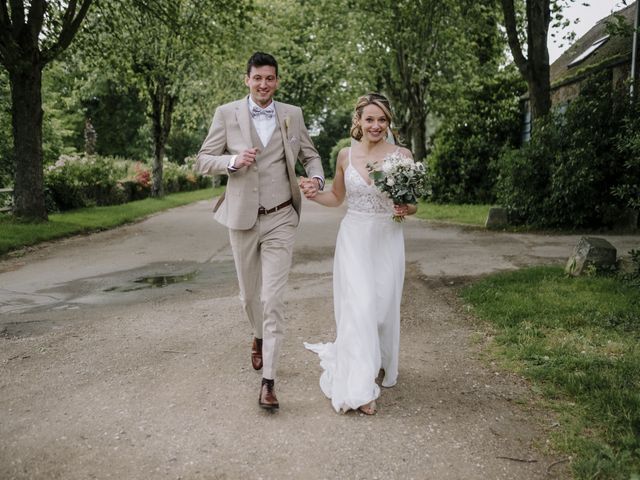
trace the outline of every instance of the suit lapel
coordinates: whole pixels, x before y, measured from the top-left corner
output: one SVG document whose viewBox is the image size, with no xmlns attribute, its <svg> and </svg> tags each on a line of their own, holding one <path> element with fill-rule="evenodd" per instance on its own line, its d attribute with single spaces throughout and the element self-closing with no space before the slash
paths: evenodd
<svg viewBox="0 0 640 480">
<path fill-rule="evenodd" d="M 247 144 L 247 148 L 253 147 L 253 142 L 251 136 L 251 118 L 249 113 L 248 104 L 248 96 L 243 99 L 239 101 L 236 106 L 236 118 L 240 128 L 243 138 Z"/>
<path fill-rule="evenodd" d="M 295 159 L 289 145 L 289 135 L 288 128 L 286 123 L 290 121 L 289 117 L 290 117 L 289 113 L 287 109 L 284 105 L 279 102 L 274 102 L 278 123 L 282 136 L 284 146 L 285 156 L 287 161 L 287 165 L 291 167 L 295 167 Z"/>
</svg>

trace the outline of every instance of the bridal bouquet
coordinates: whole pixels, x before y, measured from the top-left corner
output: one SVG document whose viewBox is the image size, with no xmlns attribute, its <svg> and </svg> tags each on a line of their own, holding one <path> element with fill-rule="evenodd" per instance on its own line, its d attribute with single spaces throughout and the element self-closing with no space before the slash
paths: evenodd
<svg viewBox="0 0 640 480">
<path fill-rule="evenodd" d="M 406 157 L 398 152 L 394 152 L 385 156 L 380 169 L 376 169 L 374 165 L 367 163 L 367 168 L 370 176 L 378 189 L 387 194 L 394 204 L 416 204 L 419 198 L 425 196 L 428 192 L 428 182 L 426 170 L 423 164 L 414 162 L 411 158 Z M 394 215 L 393 220 L 397 222 L 402 222 L 405 217 Z"/>
</svg>

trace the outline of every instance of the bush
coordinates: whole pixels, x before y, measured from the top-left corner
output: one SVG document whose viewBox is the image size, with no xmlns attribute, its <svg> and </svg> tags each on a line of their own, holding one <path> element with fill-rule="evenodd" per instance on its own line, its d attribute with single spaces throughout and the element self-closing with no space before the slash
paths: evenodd
<svg viewBox="0 0 640 480">
<path fill-rule="evenodd" d="M 10 94 L 9 82 L 5 71 L 0 68 L 0 188 L 13 186 L 14 163 L 13 152 L 13 139 Z"/>
<path fill-rule="evenodd" d="M 97 157 L 61 156 L 55 164 L 48 166 L 45 170 L 45 185 L 59 211 L 97 205 L 107 205 L 127 202 L 124 190 L 117 180 L 122 177 L 126 170 L 108 158 Z"/>
<path fill-rule="evenodd" d="M 338 141 L 335 145 L 331 150 L 330 155 L 330 165 L 331 171 L 335 173 L 337 160 L 337 157 L 341 149 L 351 146 L 351 137 L 347 137 L 349 138 L 344 138 Z"/>
<path fill-rule="evenodd" d="M 629 253 L 632 268 L 628 272 L 620 274 L 621 279 L 626 282 L 636 287 L 640 287 L 640 250 L 636 250 L 632 249 Z"/>
<path fill-rule="evenodd" d="M 630 114 L 624 119 L 623 126 L 617 138 L 617 150 L 622 157 L 626 159 L 624 166 L 624 172 L 622 180 L 618 186 L 614 187 L 613 194 L 622 201 L 626 203 L 627 207 L 636 210 L 640 210 L 640 100 L 636 99 L 630 110 Z"/>
<path fill-rule="evenodd" d="M 109 157 L 89 156 L 61 156 L 56 163 L 45 168 L 45 186 L 49 211 L 62 211 L 96 205 L 113 205 L 146 198 L 150 195 L 152 183 L 151 168 L 145 163 Z M 194 190 L 212 185 L 210 179 L 193 173 L 193 165 L 188 158 L 185 165 L 180 166 L 166 161 L 163 166 L 163 187 L 167 193 Z"/>
<path fill-rule="evenodd" d="M 163 167 L 163 185 L 166 193 L 171 193 L 183 191 L 197 190 L 200 186 L 197 177 L 193 170 L 186 165 L 179 165 L 166 161 L 165 160 Z"/>
<path fill-rule="evenodd" d="M 434 137 L 434 147 L 427 161 L 431 175 L 432 189 L 432 201 L 440 203 L 479 204 L 492 204 L 495 200 L 495 185 L 498 173 L 497 162 L 505 147 L 513 148 L 518 144 L 520 131 L 520 111 L 517 97 L 523 90 L 522 81 L 517 71 L 508 69 L 492 77 L 481 77 L 479 83 L 469 85 L 465 98 L 460 99 L 460 106 L 445 119 Z"/>
<path fill-rule="evenodd" d="M 196 174 L 196 180 L 199 188 L 204 188 L 212 186 L 217 187 L 226 185 L 228 179 L 228 175 L 214 175 L 213 177 L 209 177 Z M 184 162 L 183 167 L 185 172 L 194 172 L 194 167 L 197 159 L 195 155 L 184 158 Z"/>
<path fill-rule="evenodd" d="M 335 139 L 349 134 L 352 120 L 352 109 L 345 107 L 337 109 L 329 111 L 320 124 L 320 129 L 319 134 L 311 138 L 322 160 L 324 172 L 326 177 L 333 177 L 335 173 L 335 163 L 331 166 L 331 151 L 335 144 Z"/>
<path fill-rule="evenodd" d="M 625 202 L 614 194 L 632 177 L 627 167 L 628 159 L 619 146 L 619 133 L 631 113 L 629 100 L 625 92 L 612 90 L 609 75 L 598 75 L 584 84 L 581 93 L 567 108 L 564 114 L 557 111 L 536 122 L 531 141 L 521 149 L 505 152 L 499 163 L 499 177 L 497 187 L 498 202 L 507 209 L 511 221 L 516 224 L 526 224 L 537 227 L 588 228 L 611 227 L 616 223 L 625 207 Z"/>
</svg>

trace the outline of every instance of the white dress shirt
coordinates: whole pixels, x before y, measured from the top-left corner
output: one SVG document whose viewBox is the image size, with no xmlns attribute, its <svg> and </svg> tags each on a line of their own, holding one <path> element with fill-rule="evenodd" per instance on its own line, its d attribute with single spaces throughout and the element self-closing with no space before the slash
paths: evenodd
<svg viewBox="0 0 640 480">
<path fill-rule="evenodd" d="M 274 112 L 270 119 L 263 115 L 259 115 L 254 118 L 252 118 L 253 124 L 264 147 L 266 148 L 277 126 L 277 121 L 275 113 L 275 106 L 272 101 L 264 110 L 270 110 Z M 263 109 L 254 102 L 250 96 L 248 97 L 249 109 L 250 113 L 254 108 Z"/>
<path fill-rule="evenodd" d="M 266 147 L 270 140 L 277 126 L 277 119 L 275 113 L 275 106 L 272 101 L 265 109 L 271 109 L 274 111 L 274 115 L 270 118 L 261 115 L 254 118 L 252 116 L 252 121 L 263 146 Z M 255 103 L 249 95 L 248 100 L 248 106 L 250 113 L 254 107 L 258 108 L 262 108 Z M 234 165 L 237 155 L 233 155 L 230 160 L 228 168 L 233 171 L 237 170 Z"/>
<path fill-rule="evenodd" d="M 277 118 L 275 114 L 275 106 L 273 101 L 264 109 L 267 110 L 272 109 L 274 113 L 270 119 L 263 115 L 259 115 L 252 119 L 253 124 L 261 141 L 263 146 L 267 146 L 277 126 Z M 227 168 L 232 172 L 238 170 L 234 165 L 237 155 L 231 157 Z M 248 98 L 248 106 L 250 113 L 254 108 L 254 107 L 262 109 L 262 108 L 254 102 L 250 95 Z M 313 176 L 319 181 L 319 189 L 323 191 L 324 185 L 324 178 L 317 176 Z"/>
</svg>

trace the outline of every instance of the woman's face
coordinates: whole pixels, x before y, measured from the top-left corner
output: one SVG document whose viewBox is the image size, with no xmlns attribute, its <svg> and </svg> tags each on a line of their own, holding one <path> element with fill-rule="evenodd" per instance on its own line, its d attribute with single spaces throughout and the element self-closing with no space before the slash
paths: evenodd
<svg viewBox="0 0 640 480">
<path fill-rule="evenodd" d="M 373 143 L 386 139 L 387 131 L 389 124 L 388 119 L 383 110 L 375 104 L 371 104 L 364 107 L 360 121 L 363 134 L 363 138 Z"/>
</svg>

